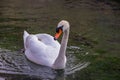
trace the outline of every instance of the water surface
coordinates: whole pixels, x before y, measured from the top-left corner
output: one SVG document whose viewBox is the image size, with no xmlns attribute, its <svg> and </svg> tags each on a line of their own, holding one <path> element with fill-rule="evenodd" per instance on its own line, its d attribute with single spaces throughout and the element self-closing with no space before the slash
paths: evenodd
<svg viewBox="0 0 120 80">
<path fill-rule="evenodd" d="M 0 5 L 0 60 L 0 72 L 1 78 L 3 77 L 7 79 L 8 80 L 16 80 L 16 78 L 22 80 L 28 79 L 30 80 L 43 79 L 73 80 L 79 80 L 77 79 L 86 80 L 92 80 L 104 78 L 110 80 L 110 79 L 114 79 L 114 77 L 118 78 L 119 70 L 119 66 L 120 56 L 120 23 L 119 25 L 120 19 L 120 8 L 119 3 L 109 0 L 54 0 L 1 0 Z M 26 30 L 30 33 L 34 34 L 39 33 L 47 33 L 53 35 L 58 22 L 63 19 L 68 20 L 70 23 L 71 27 L 70 32 L 70 36 L 67 51 L 67 59 L 68 57 L 67 67 L 65 70 L 65 72 L 61 71 L 55 71 L 47 67 L 40 66 L 33 64 L 27 60 L 26 59 L 24 55 L 20 51 L 23 47 L 23 41 L 22 39 L 23 31 Z M 114 69 L 112 66 L 104 69 L 102 67 L 109 66 L 108 62 L 116 67 Z M 99 61 L 102 64 L 104 65 L 100 67 Z M 97 69 L 102 68 L 102 72 Z M 95 74 L 99 74 L 102 73 L 102 75 L 97 75 Z M 109 74 L 107 73 L 111 72 L 111 75 Z M 86 68 L 84 70 L 83 67 L 85 67 Z M 112 74 L 114 74 L 115 75 L 113 77 Z M 87 69 L 86 66 L 87 66 L 89 67 Z M 99 72 L 94 72 L 94 71 L 98 71 Z M 91 63 L 91 65 L 87 64 Z M 110 68 L 111 71 L 108 70 Z M 106 72 L 104 72 L 105 70 L 107 70 Z M 49 76 L 44 76 L 47 75 Z"/>
</svg>

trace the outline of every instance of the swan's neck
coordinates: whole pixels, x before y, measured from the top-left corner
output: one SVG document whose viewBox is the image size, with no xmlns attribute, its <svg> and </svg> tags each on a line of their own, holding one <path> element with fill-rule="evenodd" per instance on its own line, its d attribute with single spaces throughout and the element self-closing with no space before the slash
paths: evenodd
<svg viewBox="0 0 120 80">
<path fill-rule="evenodd" d="M 60 49 L 59 54 L 53 65 L 53 68 L 57 69 L 61 69 L 65 68 L 66 64 L 66 54 L 65 56 L 66 52 L 66 49 L 68 41 L 69 33 L 69 29 L 68 29 L 63 33 L 62 42 L 61 40 L 61 45 Z"/>
</svg>

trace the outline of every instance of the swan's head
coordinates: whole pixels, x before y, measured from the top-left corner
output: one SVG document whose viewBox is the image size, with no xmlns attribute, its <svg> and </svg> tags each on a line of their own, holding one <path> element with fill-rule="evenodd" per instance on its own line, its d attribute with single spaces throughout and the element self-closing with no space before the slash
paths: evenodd
<svg viewBox="0 0 120 80">
<path fill-rule="evenodd" d="M 55 40 L 58 39 L 62 32 L 64 33 L 65 31 L 69 30 L 70 25 L 68 21 L 64 20 L 63 20 L 59 22 L 56 29 L 56 33 L 54 38 Z"/>
</svg>

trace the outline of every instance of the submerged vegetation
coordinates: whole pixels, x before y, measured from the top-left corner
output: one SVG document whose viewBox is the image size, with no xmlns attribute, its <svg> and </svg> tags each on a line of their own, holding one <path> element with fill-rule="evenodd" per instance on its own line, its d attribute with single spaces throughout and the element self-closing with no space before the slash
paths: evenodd
<svg viewBox="0 0 120 80">
<path fill-rule="evenodd" d="M 74 77 L 73 79 L 70 75 L 69 77 L 69 80 L 75 80 L 79 79 L 84 80 L 119 80 L 120 78 L 119 73 L 120 75 L 120 62 L 119 64 L 120 58 L 114 57 L 102 57 L 96 56 L 98 57 L 94 57 L 94 59 L 90 65 L 86 68 L 81 70 L 81 71 L 76 73 L 75 75 L 74 73 Z M 78 74 L 80 75 L 77 75 Z"/>
</svg>

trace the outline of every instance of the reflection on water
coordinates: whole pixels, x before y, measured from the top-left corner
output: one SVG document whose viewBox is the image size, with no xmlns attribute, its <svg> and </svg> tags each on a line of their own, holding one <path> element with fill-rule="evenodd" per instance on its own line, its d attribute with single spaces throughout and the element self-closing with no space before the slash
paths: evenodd
<svg viewBox="0 0 120 80">
<path fill-rule="evenodd" d="M 68 60 L 66 69 L 64 70 L 54 70 L 48 67 L 43 66 L 35 64 L 31 62 L 25 58 L 24 54 L 23 54 L 20 52 L 12 52 L 9 50 L 4 50 L 0 49 L 0 74 L 4 76 L 5 78 L 6 76 L 13 79 L 14 79 L 18 78 L 22 76 L 23 77 L 17 80 L 22 80 L 27 78 L 40 79 L 44 80 L 45 78 L 45 80 L 50 79 L 55 80 L 53 79 L 64 80 L 65 78 L 65 76 L 73 74 L 77 71 L 81 70 L 81 69 L 86 67 L 90 64 L 87 62 L 78 62 L 74 55 L 73 54 L 69 52 L 67 56 Z M 76 48 L 76 50 L 79 50 L 79 47 L 73 47 L 74 48 Z M 71 49 L 73 48 L 71 47 L 68 47 Z M 15 75 L 15 77 L 14 77 L 11 75 Z M 8 78 L 6 79 L 9 80 Z"/>
</svg>

